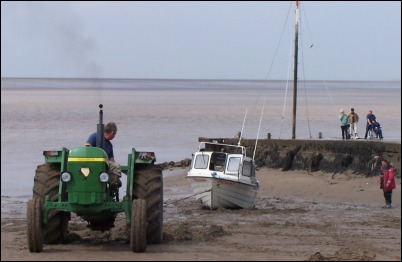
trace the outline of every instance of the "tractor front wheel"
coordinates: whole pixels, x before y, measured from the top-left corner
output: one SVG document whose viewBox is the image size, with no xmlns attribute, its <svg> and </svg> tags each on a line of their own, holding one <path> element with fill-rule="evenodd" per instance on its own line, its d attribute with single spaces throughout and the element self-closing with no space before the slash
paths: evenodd
<svg viewBox="0 0 402 262">
<path fill-rule="evenodd" d="M 58 202 L 58 194 L 60 179 L 60 165 L 45 163 L 37 167 L 36 172 L 34 179 L 33 193 L 33 197 L 41 200 L 43 205 L 45 198 L 48 194 L 51 202 Z M 55 210 L 51 210 L 48 214 L 47 220 L 47 224 L 45 225 L 44 238 L 44 242 L 47 244 L 54 244 L 63 243 L 67 240 L 69 217 L 70 219 L 70 212 L 63 212 Z"/>
<path fill-rule="evenodd" d="M 147 244 L 157 244 L 162 242 L 163 238 L 163 185 L 162 170 L 160 167 L 153 165 L 138 165 L 135 170 L 134 177 L 134 188 L 133 192 L 134 196 L 134 199 L 142 199 L 146 200 L 147 208 L 147 217 L 148 221 L 147 230 Z"/>
<path fill-rule="evenodd" d="M 130 242 L 130 247 L 133 252 L 144 252 L 146 248 L 146 234 L 147 230 L 146 205 L 146 201 L 142 199 L 134 199 L 132 203 L 131 214 L 131 219 Z"/>
<path fill-rule="evenodd" d="M 26 215 L 27 219 L 27 232 L 29 251 L 39 253 L 43 251 L 43 241 L 44 243 L 42 223 L 43 211 L 42 204 L 40 199 L 32 198 L 34 199 L 29 200 L 27 204 L 27 211 Z"/>
</svg>

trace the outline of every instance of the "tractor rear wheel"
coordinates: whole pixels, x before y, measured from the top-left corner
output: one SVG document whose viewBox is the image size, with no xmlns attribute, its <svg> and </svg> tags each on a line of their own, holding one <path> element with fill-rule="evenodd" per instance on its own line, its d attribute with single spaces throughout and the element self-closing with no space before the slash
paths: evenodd
<svg viewBox="0 0 402 262">
<path fill-rule="evenodd" d="M 43 210 L 41 202 L 39 199 L 34 198 L 29 200 L 27 204 L 27 211 L 26 215 L 27 221 L 27 231 L 28 243 L 29 251 L 39 253 L 43 251 L 43 230 L 42 226 Z"/>
<path fill-rule="evenodd" d="M 143 199 L 135 199 L 132 202 L 131 215 L 131 219 L 130 242 L 130 247 L 133 252 L 144 252 L 146 249 L 146 234 L 147 228 L 146 230 L 147 225 L 146 210 L 146 201 Z"/>
<path fill-rule="evenodd" d="M 147 206 L 147 217 L 148 221 L 147 232 L 147 243 L 152 244 L 157 244 L 162 242 L 163 238 L 163 184 L 162 171 L 160 167 L 152 165 L 137 165 L 134 175 L 134 189 L 133 191 L 134 199 L 145 199 Z"/>
<path fill-rule="evenodd" d="M 42 206 L 45 201 L 46 194 L 50 196 L 50 201 L 54 202 L 58 202 L 58 194 L 60 179 L 60 165 L 45 163 L 37 166 L 36 173 L 34 179 L 33 193 L 33 197 L 41 200 Z M 67 238 L 68 230 L 68 224 L 70 216 L 70 212 L 64 212 L 52 210 L 48 213 L 47 224 L 45 225 L 44 238 L 44 242 L 47 244 L 55 244 L 62 243 L 66 242 Z"/>
</svg>

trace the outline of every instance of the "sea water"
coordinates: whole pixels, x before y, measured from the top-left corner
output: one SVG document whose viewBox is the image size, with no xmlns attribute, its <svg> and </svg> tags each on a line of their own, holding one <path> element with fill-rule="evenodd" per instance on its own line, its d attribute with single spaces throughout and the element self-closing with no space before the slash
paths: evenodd
<svg viewBox="0 0 402 262">
<path fill-rule="evenodd" d="M 220 80 L 92 79 L 1 78 L 1 185 L 2 207 L 9 207 L 32 196 L 33 179 L 37 165 L 44 163 L 43 150 L 59 150 L 63 147 L 70 148 L 83 145 L 90 134 L 95 131 L 99 118 L 99 104 L 103 104 L 104 123 L 114 120 L 118 127 L 117 135 L 113 141 L 115 158 L 122 165 L 127 165 L 127 156 L 134 147 L 138 151 L 151 151 L 156 153 L 157 163 L 187 159 L 198 148 L 198 137 L 232 138 L 241 130 L 244 138 L 253 139 L 264 139 L 270 134 L 272 139 L 292 139 L 293 104 L 296 104 L 296 139 L 319 139 L 319 133 L 325 139 L 337 140 L 341 139 L 338 115 L 342 107 L 347 114 L 352 106 L 360 117 L 358 128 L 359 136 L 364 137 L 366 115 L 371 108 L 382 126 L 385 141 L 401 141 L 401 81 L 372 82 L 358 81 L 316 81 L 298 82 L 297 100 L 293 102 L 293 83 L 284 81 Z M 26 211 L 13 211 L 19 213 Z"/>
</svg>

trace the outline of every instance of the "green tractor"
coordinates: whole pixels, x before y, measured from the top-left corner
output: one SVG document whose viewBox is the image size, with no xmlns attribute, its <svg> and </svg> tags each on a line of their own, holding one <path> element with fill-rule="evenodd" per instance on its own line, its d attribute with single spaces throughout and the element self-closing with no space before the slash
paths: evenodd
<svg viewBox="0 0 402 262">
<path fill-rule="evenodd" d="M 58 244 L 67 242 L 69 222 L 73 213 L 85 220 L 89 229 L 102 231 L 110 230 L 114 225 L 117 214 L 124 212 L 128 232 L 130 236 L 130 249 L 134 252 L 145 252 L 147 244 L 156 244 L 163 241 L 163 188 L 162 169 L 155 164 L 155 154 L 151 152 L 138 152 L 133 148 L 128 157 L 127 166 L 121 166 L 121 172 L 127 175 L 127 184 L 126 193 L 120 202 L 118 189 L 113 189 L 108 182 L 111 174 L 107 155 L 103 149 L 104 141 L 103 130 L 104 132 L 102 105 L 99 105 L 99 123 L 97 127 L 97 141 L 102 141 L 95 147 L 77 147 L 70 150 L 63 148 L 59 151 L 44 151 L 45 163 L 37 166 L 33 188 L 33 198 L 27 202 L 27 230 L 28 244 L 30 252 L 42 252 L 44 244 Z"/>
</svg>

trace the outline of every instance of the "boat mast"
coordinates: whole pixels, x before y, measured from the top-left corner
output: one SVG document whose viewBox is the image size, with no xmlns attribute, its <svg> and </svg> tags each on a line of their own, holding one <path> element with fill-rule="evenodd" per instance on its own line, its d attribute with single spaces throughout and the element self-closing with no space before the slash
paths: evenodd
<svg viewBox="0 0 402 262">
<path fill-rule="evenodd" d="M 294 78 L 293 99 L 293 110 L 292 131 L 292 139 L 296 138 L 295 134 L 296 130 L 296 115 L 297 95 L 297 74 L 298 46 L 298 14 L 299 10 L 298 9 L 299 4 L 298 1 L 295 1 L 296 8 L 295 13 L 295 35 L 294 64 Z"/>
</svg>

